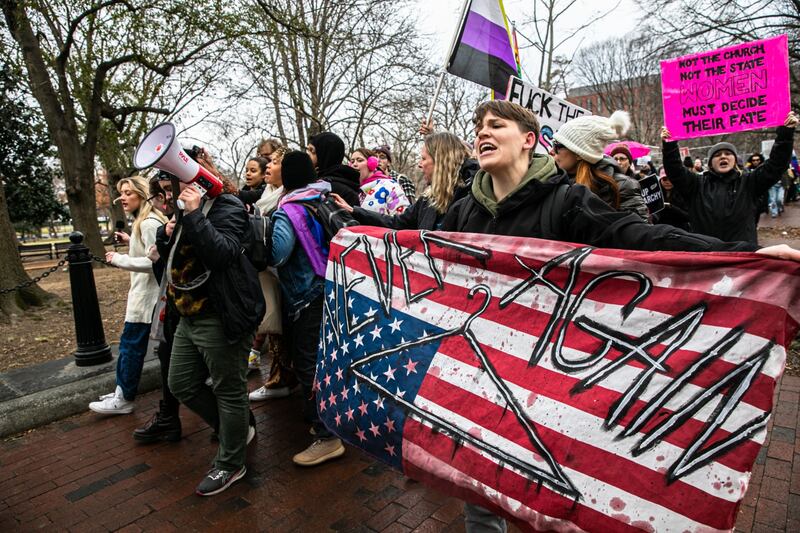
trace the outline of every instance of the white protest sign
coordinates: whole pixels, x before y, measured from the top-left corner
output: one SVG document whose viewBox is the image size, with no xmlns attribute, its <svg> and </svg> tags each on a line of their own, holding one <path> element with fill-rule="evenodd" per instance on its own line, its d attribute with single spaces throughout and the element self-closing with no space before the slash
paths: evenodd
<svg viewBox="0 0 800 533">
<path fill-rule="evenodd" d="M 761 152 L 764 157 L 767 158 L 769 157 L 773 146 L 775 141 L 774 140 L 762 140 L 761 143 Z"/>
<path fill-rule="evenodd" d="M 542 89 L 526 83 L 515 76 L 510 76 L 506 99 L 510 102 L 514 102 L 530 110 L 538 116 L 541 130 L 536 149 L 537 153 L 548 153 L 552 146 L 553 135 L 561 125 L 574 118 L 585 115 L 593 114 L 587 110 L 560 98 Z"/>
</svg>

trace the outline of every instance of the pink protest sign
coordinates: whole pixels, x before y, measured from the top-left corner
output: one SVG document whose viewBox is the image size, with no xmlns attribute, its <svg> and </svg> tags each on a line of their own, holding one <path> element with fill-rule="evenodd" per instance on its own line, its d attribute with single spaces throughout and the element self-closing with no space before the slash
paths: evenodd
<svg viewBox="0 0 800 533">
<path fill-rule="evenodd" d="M 790 109 L 788 50 L 788 40 L 786 34 L 776 37 L 685 56 L 661 62 L 662 94 L 665 124 L 676 140 L 764 128 L 782 125 Z"/>
</svg>

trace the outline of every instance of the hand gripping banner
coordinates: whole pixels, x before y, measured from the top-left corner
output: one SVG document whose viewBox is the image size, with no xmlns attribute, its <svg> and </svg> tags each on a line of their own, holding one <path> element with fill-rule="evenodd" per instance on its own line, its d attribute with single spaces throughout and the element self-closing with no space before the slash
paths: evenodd
<svg viewBox="0 0 800 533">
<path fill-rule="evenodd" d="M 755 461 L 764 439 L 774 390 L 785 365 L 785 349 L 798 328 L 798 264 L 742 253 L 631 252 L 534 239 L 361 227 L 340 232 L 331 245 L 315 389 L 320 418 L 340 437 L 407 475 L 467 501 L 483 505 L 529 531 L 731 531 Z"/>
</svg>

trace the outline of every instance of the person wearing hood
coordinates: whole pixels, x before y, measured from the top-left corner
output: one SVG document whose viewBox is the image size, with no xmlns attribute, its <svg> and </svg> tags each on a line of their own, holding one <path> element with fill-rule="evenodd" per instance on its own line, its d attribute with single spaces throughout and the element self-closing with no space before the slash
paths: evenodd
<svg viewBox="0 0 800 533">
<path fill-rule="evenodd" d="M 586 186 L 613 208 L 621 211 L 634 213 L 644 221 L 649 221 L 649 212 L 642 196 L 638 180 L 623 173 L 615 160 L 603 154 L 605 146 L 625 133 L 630 125 L 629 113 L 622 111 L 615 111 L 610 118 L 599 116 L 585 116 L 574 119 L 561 126 L 554 136 L 552 154 L 557 165 L 569 175 L 571 182 Z"/>
<path fill-rule="evenodd" d="M 335 198 L 337 205 L 352 213 L 354 218 L 362 224 L 390 228 L 398 230 L 439 230 L 449 207 L 469 191 L 461 174 L 470 153 L 459 138 L 449 132 L 440 132 L 427 135 L 421 149 L 419 166 L 424 181 L 428 186 L 419 199 L 403 212 L 393 216 L 380 214 L 362 207 L 352 207 L 340 198 Z"/>
<path fill-rule="evenodd" d="M 540 131 L 537 116 L 526 108 L 506 101 L 488 101 L 478 106 L 473 117 L 476 135 L 475 142 L 481 169 L 475 176 L 469 195 L 454 204 L 445 218 L 442 230 L 549 239 L 601 247 L 640 250 L 709 251 L 755 251 L 758 246 L 747 242 L 726 243 L 712 237 L 694 234 L 666 225 L 648 225 L 636 215 L 615 210 L 593 193 L 588 186 L 573 183 L 563 169 L 559 169 L 550 155 L 534 153 Z M 467 533 L 481 531 L 505 531 L 505 521 L 479 505 L 467 504 L 465 508 L 465 524 Z M 800 261 L 800 252 L 785 245 L 763 248 L 757 252 L 773 257 Z M 551 220 L 546 222 L 543 217 L 549 213 Z"/>
<path fill-rule="evenodd" d="M 687 171 L 680 163 L 679 147 L 677 141 L 671 141 L 671 135 L 665 126 L 661 130 L 664 164 L 666 175 L 686 200 L 693 231 L 728 241 L 741 240 L 757 243 L 757 216 L 760 196 L 765 195 L 772 185 L 779 181 L 791 158 L 794 132 L 799 118 L 791 111 L 787 116 L 783 126 L 777 128 L 776 139 L 769 158 L 756 168 L 742 170 L 737 165 L 738 151 L 732 143 L 723 142 L 713 145 L 708 151 L 708 169 L 700 175 Z"/>
<path fill-rule="evenodd" d="M 310 138 L 306 149 L 319 178 L 331 184 L 331 191 L 337 194 L 352 205 L 357 205 L 359 201 L 359 175 L 358 171 L 343 163 L 345 156 L 345 145 L 342 139 L 332 132 L 323 132 Z"/>
<path fill-rule="evenodd" d="M 282 183 L 285 193 L 272 217 L 273 224 L 270 266 L 276 267 L 282 291 L 284 315 L 283 326 L 283 339 L 294 366 L 295 374 L 302 388 L 304 418 L 311 424 L 315 441 L 303 451 L 293 456 L 293 463 L 302 466 L 314 466 L 343 455 L 345 450 L 341 442 L 321 422 L 317 413 L 313 386 L 316 368 L 319 335 L 322 319 L 326 268 L 329 243 L 325 241 L 324 232 L 321 225 L 307 208 L 307 204 L 318 201 L 331 191 L 331 184 L 326 181 L 318 180 L 310 157 L 306 152 L 295 151 L 284 154 L 281 164 Z"/>
</svg>

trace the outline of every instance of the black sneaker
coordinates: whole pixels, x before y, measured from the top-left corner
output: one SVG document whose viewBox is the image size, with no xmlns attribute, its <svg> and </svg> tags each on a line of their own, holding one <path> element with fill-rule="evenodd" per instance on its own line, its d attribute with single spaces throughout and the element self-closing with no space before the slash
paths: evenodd
<svg viewBox="0 0 800 533">
<path fill-rule="evenodd" d="M 134 430 L 133 436 L 136 441 L 144 443 L 151 443 L 161 441 L 177 442 L 181 439 L 182 429 L 180 419 L 177 414 L 173 415 L 165 415 L 162 404 L 162 409 L 154 414 L 150 421 L 142 427 Z"/>
<path fill-rule="evenodd" d="M 242 465 L 240 468 L 234 471 L 228 471 L 212 468 L 196 488 L 196 494 L 200 496 L 209 496 L 217 494 L 227 489 L 235 482 L 243 477 L 246 472 L 246 466 Z"/>
</svg>

